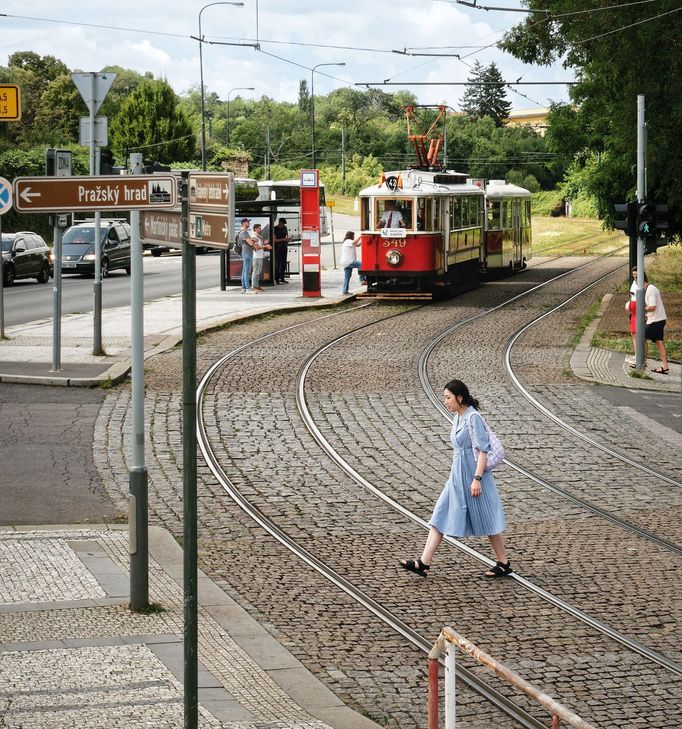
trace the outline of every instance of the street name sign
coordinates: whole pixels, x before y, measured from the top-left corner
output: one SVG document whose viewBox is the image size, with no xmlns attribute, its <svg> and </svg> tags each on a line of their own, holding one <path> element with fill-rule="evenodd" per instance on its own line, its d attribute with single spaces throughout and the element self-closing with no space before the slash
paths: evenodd
<svg viewBox="0 0 682 729">
<path fill-rule="evenodd" d="M 171 247 L 181 248 L 182 241 L 181 218 L 181 213 L 173 211 L 151 211 L 147 210 L 140 213 L 140 235 L 143 240 L 155 241 L 167 244 Z"/>
<path fill-rule="evenodd" d="M 202 213 L 190 213 L 189 236 L 189 240 L 191 244 L 207 245 L 220 248 L 229 248 L 230 244 L 234 237 L 233 225 L 231 224 L 232 218 L 226 214 Z"/>
<path fill-rule="evenodd" d="M 22 177 L 14 179 L 14 206 L 17 211 L 39 213 L 73 211 L 116 211 L 139 210 L 154 208 L 171 208 L 177 205 L 176 179 L 171 175 L 118 176 L 88 176 L 64 178 L 36 177 Z"/>
<path fill-rule="evenodd" d="M 230 201 L 230 192 L 234 189 L 233 173 L 195 173 L 191 172 L 189 176 L 189 206 L 191 211 L 202 210 L 226 212 Z"/>
<path fill-rule="evenodd" d="M 20 87 L 14 84 L 0 84 L 0 120 L 9 121 L 17 121 L 21 119 Z"/>
</svg>

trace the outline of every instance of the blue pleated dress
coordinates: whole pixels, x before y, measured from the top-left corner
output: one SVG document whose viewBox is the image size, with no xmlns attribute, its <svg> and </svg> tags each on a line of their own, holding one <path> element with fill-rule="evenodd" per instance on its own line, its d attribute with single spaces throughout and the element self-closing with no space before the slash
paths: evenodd
<svg viewBox="0 0 682 729">
<path fill-rule="evenodd" d="M 477 497 L 471 496 L 470 488 L 476 468 L 469 431 L 466 420 L 473 417 L 471 421 L 474 443 L 480 451 L 490 452 L 489 438 L 482 419 L 474 408 L 470 407 L 460 416 L 455 416 L 450 436 L 451 443 L 454 450 L 450 475 L 436 503 L 429 524 L 443 534 L 456 537 L 488 536 L 497 534 L 505 530 L 505 519 L 495 480 L 492 471 L 485 471 L 481 484 L 483 493 Z"/>
</svg>

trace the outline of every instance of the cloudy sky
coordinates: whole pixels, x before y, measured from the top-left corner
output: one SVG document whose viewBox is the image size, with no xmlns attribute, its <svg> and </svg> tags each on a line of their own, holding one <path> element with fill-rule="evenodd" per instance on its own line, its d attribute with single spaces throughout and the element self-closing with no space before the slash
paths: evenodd
<svg viewBox="0 0 682 729">
<path fill-rule="evenodd" d="M 391 81 L 405 86 L 384 86 L 388 92 L 403 88 L 413 91 L 422 104 L 445 103 L 458 109 L 462 86 L 409 86 L 409 82 L 465 81 L 476 59 L 485 65 L 495 61 L 507 81 L 557 81 L 571 79 L 570 71 L 560 68 L 527 67 L 493 47 L 503 32 L 526 16 L 517 12 L 489 11 L 467 7 L 450 0 L 246 0 L 243 7 L 207 3 L 200 0 L 59 0 L 6 0 L 0 16 L 0 64 L 5 66 L 10 53 L 28 50 L 57 57 L 73 70 L 98 71 L 108 65 L 117 65 L 165 78 L 179 94 L 199 84 L 199 45 L 198 40 L 200 11 L 203 39 L 203 67 L 206 92 L 215 92 L 224 100 L 232 88 L 253 86 L 255 91 L 232 91 L 229 98 L 268 96 L 280 101 L 296 101 L 301 78 L 310 82 L 312 67 L 317 64 L 345 62 L 345 67 L 320 67 L 315 73 L 315 94 L 324 94 L 340 86 Z M 514 109 L 532 108 L 567 99 L 566 86 L 513 86 L 521 93 L 507 92 Z M 478 4 L 519 8 L 521 0 L 478 0 Z M 261 50 L 216 43 L 254 43 L 258 40 Z M 395 50 L 411 53 L 454 54 L 449 57 L 399 54 Z"/>
</svg>

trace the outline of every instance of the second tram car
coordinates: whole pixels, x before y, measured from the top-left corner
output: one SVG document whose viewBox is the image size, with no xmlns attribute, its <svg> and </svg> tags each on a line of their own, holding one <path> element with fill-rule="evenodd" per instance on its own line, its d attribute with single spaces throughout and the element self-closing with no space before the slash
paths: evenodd
<svg viewBox="0 0 682 729">
<path fill-rule="evenodd" d="M 392 293 L 430 298 L 435 292 L 450 295 L 478 286 L 484 256 L 485 198 L 483 189 L 467 180 L 464 174 L 446 171 L 409 170 L 384 173 L 378 184 L 361 191 L 362 263 L 361 272 L 367 279 L 369 294 Z"/>
<path fill-rule="evenodd" d="M 482 269 L 490 274 L 517 271 L 525 268 L 532 255 L 531 210 L 531 193 L 524 188 L 508 183 L 503 180 L 491 180 L 485 185 L 486 208 L 485 244 Z"/>
</svg>

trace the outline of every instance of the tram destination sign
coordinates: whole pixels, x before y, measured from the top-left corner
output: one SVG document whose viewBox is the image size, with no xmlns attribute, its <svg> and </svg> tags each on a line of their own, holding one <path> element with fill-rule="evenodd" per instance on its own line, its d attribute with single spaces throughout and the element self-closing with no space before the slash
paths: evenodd
<svg viewBox="0 0 682 729">
<path fill-rule="evenodd" d="M 119 211 L 173 208 L 178 204 L 175 177 L 162 175 L 120 176 L 90 176 L 63 178 L 37 177 L 22 177 L 14 179 L 14 206 L 17 211 L 39 213 L 74 211 Z"/>
</svg>

